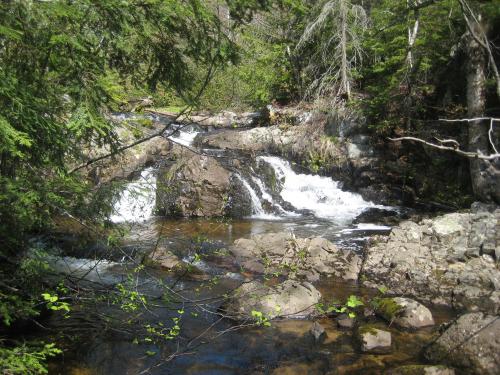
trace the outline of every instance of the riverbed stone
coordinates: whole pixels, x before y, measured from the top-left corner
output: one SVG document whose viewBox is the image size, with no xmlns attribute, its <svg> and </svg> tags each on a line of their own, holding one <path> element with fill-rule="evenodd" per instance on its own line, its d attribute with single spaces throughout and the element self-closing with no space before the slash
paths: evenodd
<svg viewBox="0 0 500 375">
<path fill-rule="evenodd" d="M 469 313 L 461 316 L 456 322 L 452 323 L 432 345 L 426 349 L 425 354 L 426 358 L 434 362 L 447 363 L 455 367 L 463 369 L 463 373 L 467 373 L 483 375 L 497 375 L 500 368 L 500 316 L 496 315 L 489 315 L 479 312 L 475 313 Z"/>
<path fill-rule="evenodd" d="M 441 365 L 404 365 L 406 366 L 401 366 L 390 370 L 386 372 L 386 375 L 455 375 L 455 369 Z"/>
<path fill-rule="evenodd" d="M 316 281 L 320 275 L 333 276 L 345 280 L 357 280 L 361 265 L 361 258 L 354 252 L 338 248 L 331 242 L 321 237 L 303 238 L 295 237 L 292 233 L 282 232 L 255 235 L 248 239 L 244 238 L 236 240 L 230 250 L 238 262 L 251 270 L 261 269 L 266 273 L 272 273 L 277 272 L 295 275 L 310 281 Z M 261 268 L 257 266 L 256 262 L 261 264 Z"/>
<path fill-rule="evenodd" d="M 409 298 L 396 297 L 394 298 L 383 298 L 378 300 L 377 303 L 376 313 L 381 316 L 386 320 L 394 324 L 399 327 L 409 329 L 416 329 L 434 325 L 434 320 L 431 312 L 428 308 L 416 301 Z"/>
<path fill-rule="evenodd" d="M 347 329 L 352 329 L 354 326 L 355 320 L 352 318 L 345 314 L 341 314 L 336 320 L 337 320 L 337 324 L 340 328 Z"/>
<path fill-rule="evenodd" d="M 177 256 L 164 247 L 159 246 L 155 249 L 149 254 L 148 254 L 146 259 L 147 263 L 159 266 L 162 268 L 170 270 L 180 266 L 182 262 Z"/>
<path fill-rule="evenodd" d="M 326 332 L 324 328 L 320 323 L 316 322 L 314 322 L 311 327 L 309 331 L 310 333 L 313 337 L 316 342 L 320 342 L 324 340 L 326 337 Z"/>
<path fill-rule="evenodd" d="M 495 253 L 500 246 L 500 209 L 486 210 L 448 214 L 431 219 L 426 219 L 419 222 L 406 221 L 393 228 L 391 233 L 388 237 L 379 236 L 367 249 L 361 278 L 365 286 L 374 287 L 387 287 L 391 294 L 412 296 L 425 303 L 447 304 L 460 309 L 472 311 L 478 310 L 494 314 L 500 313 L 500 272 L 498 266 L 500 260 Z"/>
<path fill-rule="evenodd" d="M 357 332 L 359 342 L 360 342 L 362 352 L 371 353 L 377 353 L 382 354 L 390 352 L 392 344 L 391 333 L 387 331 L 368 325 L 359 326 Z"/>
<path fill-rule="evenodd" d="M 298 318 L 304 318 L 310 316 L 315 310 L 315 306 L 320 300 L 321 294 L 313 285 L 306 282 L 300 282 L 292 280 L 287 280 L 280 284 L 273 286 L 267 285 L 257 280 L 242 284 L 239 288 L 237 288 L 225 306 L 224 309 L 231 318 L 238 320 L 249 319 L 253 319 L 252 312 L 255 311 L 262 313 L 265 318 L 272 319 L 279 317 Z"/>
</svg>

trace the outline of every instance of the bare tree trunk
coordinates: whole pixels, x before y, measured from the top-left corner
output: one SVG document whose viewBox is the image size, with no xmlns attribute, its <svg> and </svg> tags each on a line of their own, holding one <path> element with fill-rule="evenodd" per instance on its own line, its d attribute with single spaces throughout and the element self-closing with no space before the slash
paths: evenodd
<svg viewBox="0 0 500 375">
<path fill-rule="evenodd" d="M 341 87 L 344 93 L 347 97 L 349 99 L 351 95 L 350 89 L 350 85 L 348 73 L 347 50 L 347 11 L 348 11 L 344 0 L 340 0 L 340 7 L 341 29 L 341 38 L 340 42 L 341 50 Z"/>
<path fill-rule="evenodd" d="M 483 116 L 485 111 L 486 71 L 487 57 L 485 50 L 471 33 L 469 33 L 467 43 L 467 62 L 466 69 L 467 91 L 466 89 L 467 100 L 468 116 L 471 118 Z M 479 159 L 472 159 L 470 162 L 470 169 L 472 185 L 475 196 L 482 201 L 493 201 L 500 202 L 500 174 L 494 163 L 498 163 L 494 159 L 492 162 Z M 469 121 L 468 134 L 469 151 L 487 154 L 490 152 L 488 134 L 489 124 L 483 120 Z M 474 27 L 480 27 L 476 23 Z"/>
<path fill-rule="evenodd" d="M 408 44 L 407 63 L 411 72 L 413 69 L 413 48 L 415 44 L 418 32 L 419 26 L 419 10 L 417 9 L 413 11 L 414 15 L 414 21 L 413 28 L 409 26 L 408 27 Z"/>
</svg>

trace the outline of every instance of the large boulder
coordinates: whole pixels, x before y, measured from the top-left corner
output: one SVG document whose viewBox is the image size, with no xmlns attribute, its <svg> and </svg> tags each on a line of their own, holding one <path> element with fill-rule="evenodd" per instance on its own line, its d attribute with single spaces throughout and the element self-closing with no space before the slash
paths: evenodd
<svg viewBox="0 0 500 375">
<path fill-rule="evenodd" d="M 266 319 L 273 319 L 278 317 L 297 318 L 304 318 L 310 316 L 315 310 L 315 305 L 321 300 L 321 294 L 314 286 L 306 282 L 302 282 L 294 281 L 289 279 L 281 284 L 274 286 L 269 286 L 257 280 L 242 284 L 239 288 L 236 289 L 233 295 L 225 305 L 224 309 L 229 316 L 237 320 L 251 319 L 256 317 L 252 312 L 262 313 L 262 316 Z"/>
<path fill-rule="evenodd" d="M 161 168 L 157 180 L 157 207 L 159 212 L 167 216 L 200 217 L 243 216 L 252 214 L 250 198 L 238 179 L 227 169 L 222 166 L 215 158 L 197 154 L 193 152 L 187 151 L 177 157 L 176 161 L 171 165 Z"/>
<path fill-rule="evenodd" d="M 305 238 L 298 238 L 288 232 L 258 234 L 248 239 L 243 238 L 236 240 L 230 250 L 242 266 L 250 271 L 261 273 L 273 273 L 277 272 L 291 274 L 313 281 L 317 280 L 320 275 L 333 276 L 346 280 L 357 280 L 362 261 L 360 257 L 351 251 L 339 249 L 331 242 L 321 237 Z"/>
<path fill-rule="evenodd" d="M 455 367 L 463 369 L 463 373 L 483 375 L 495 375 L 499 373 L 500 365 L 500 317 L 478 313 L 470 313 L 462 316 L 454 323 L 429 347 L 425 350 L 425 355 L 430 361 L 448 363 Z"/>
<path fill-rule="evenodd" d="M 434 325 L 434 320 L 432 314 L 428 308 L 416 301 L 408 298 L 398 297 L 393 298 L 384 298 L 376 300 L 376 312 L 386 320 L 402 328 L 411 329 L 416 329 Z"/>
<path fill-rule="evenodd" d="M 496 314 L 500 308 L 500 272 L 498 268 L 498 254 L 500 247 L 500 208 L 491 210 L 482 209 L 469 212 L 448 214 L 416 223 L 407 221 L 394 228 L 388 237 L 379 237 L 377 241 L 367 249 L 362 274 L 365 286 L 374 287 L 388 286 L 390 293 L 413 296 L 423 301 L 452 305 L 457 308 L 472 310 L 480 310 Z"/>
</svg>

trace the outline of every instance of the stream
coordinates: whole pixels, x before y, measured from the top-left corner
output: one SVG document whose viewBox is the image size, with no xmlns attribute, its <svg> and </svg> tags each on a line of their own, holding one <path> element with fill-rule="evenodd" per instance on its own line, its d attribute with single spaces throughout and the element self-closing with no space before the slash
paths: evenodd
<svg viewBox="0 0 500 375">
<path fill-rule="evenodd" d="M 158 280 L 170 285 L 183 302 L 162 301 L 150 308 L 152 315 L 143 319 L 151 324 L 159 321 L 170 324 L 182 308 L 180 343 L 192 349 L 170 357 L 178 349 L 176 339 L 161 345 L 138 345 L 126 334 L 96 330 L 80 339 L 81 346 L 51 363 L 50 373 L 59 374 L 248 374 L 318 374 L 378 374 L 396 365 L 420 363 L 419 351 L 433 333 L 431 328 L 408 334 L 389 327 L 393 335 L 393 350 L 389 355 L 361 354 L 351 331 L 338 328 L 335 319 L 325 318 L 319 320 L 327 335 L 323 343 L 315 342 L 309 331 L 313 321 L 293 319 L 273 321 L 270 327 L 245 327 L 234 329 L 235 323 L 212 314 L 221 304 L 221 297 L 252 276 L 242 270 L 224 252 L 236 239 L 269 232 L 292 232 L 298 237 L 321 236 L 340 246 L 360 253 L 368 238 L 376 234 L 388 234 L 391 228 L 375 220 L 371 222 L 354 222 L 358 216 L 370 209 L 402 216 L 404 208 L 382 206 L 364 200 L 360 195 L 342 190 L 339 183 L 327 177 L 302 173 L 288 161 L 276 156 L 257 155 L 253 165 L 238 175 L 252 202 L 252 216 L 240 219 L 171 219 L 155 216 L 156 166 L 148 167 L 120 193 L 111 221 L 127 230 L 121 247 L 124 252 L 111 255 L 106 261 L 92 260 L 91 251 L 86 252 L 87 260 L 80 254 L 54 259 L 51 264 L 62 273 L 75 273 L 89 281 L 107 285 L 126 281 L 126 272 L 133 268 L 132 260 L 142 259 L 144 253 L 157 246 L 165 246 L 183 260 L 193 265 L 198 271 L 188 277 L 180 277 L 156 268 L 147 267 L 138 274 L 139 289 L 150 296 L 161 297 Z M 314 284 L 326 301 L 345 300 L 351 293 L 369 299 L 378 292 L 350 283 L 324 278 Z M 171 139 L 190 148 L 200 128 L 187 127 L 173 135 Z M 261 177 L 258 169 L 261 165 L 272 169 L 282 185 L 278 195 Z M 432 309 L 437 325 L 451 318 L 449 311 Z M 224 158 L 224 150 L 206 150 L 215 157 Z M 107 307 L 102 311 L 121 317 L 116 308 Z M 187 301 L 198 300 L 203 308 Z"/>
</svg>

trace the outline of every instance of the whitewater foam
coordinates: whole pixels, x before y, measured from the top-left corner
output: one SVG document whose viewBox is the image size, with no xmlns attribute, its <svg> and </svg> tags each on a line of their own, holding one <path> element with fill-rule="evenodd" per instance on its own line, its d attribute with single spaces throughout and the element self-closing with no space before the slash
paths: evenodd
<svg viewBox="0 0 500 375">
<path fill-rule="evenodd" d="M 330 178 L 317 175 L 313 175 L 299 174 L 293 171 L 289 162 L 278 157 L 272 156 L 258 156 L 258 162 L 264 162 L 271 166 L 275 172 L 277 180 L 282 181 L 281 197 L 297 209 L 303 209 L 311 211 L 317 218 L 323 218 L 338 222 L 349 222 L 369 207 L 380 207 L 371 202 L 365 201 L 359 194 L 343 191 L 339 188 L 338 183 Z"/>
</svg>

